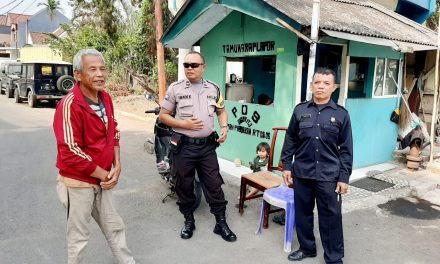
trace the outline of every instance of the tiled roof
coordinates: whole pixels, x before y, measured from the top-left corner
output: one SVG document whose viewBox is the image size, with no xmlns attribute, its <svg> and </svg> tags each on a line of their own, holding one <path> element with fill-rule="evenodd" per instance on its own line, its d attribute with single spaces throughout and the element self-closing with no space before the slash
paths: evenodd
<svg viewBox="0 0 440 264">
<path fill-rule="evenodd" d="M 8 13 L 7 15 L 7 19 L 6 24 L 7 26 L 11 26 L 11 24 L 17 24 L 21 22 L 24 22 L 32 17 L 31 15 L 25 15 L 13 13 Z"/>
<path fill-rule="evenodd" d="M 54 35 L 58 37 L 59 36 L 65 32 L 65 30 L 61 27 L 57 28 L 53 33 Z"/>
<path fill-rule="evenodd" d="M 46 42 L 49 38 L 46 33 L 36 32 L 30 32 L 31 38 L 33 44 L 46 44 Z"/>
</svg>

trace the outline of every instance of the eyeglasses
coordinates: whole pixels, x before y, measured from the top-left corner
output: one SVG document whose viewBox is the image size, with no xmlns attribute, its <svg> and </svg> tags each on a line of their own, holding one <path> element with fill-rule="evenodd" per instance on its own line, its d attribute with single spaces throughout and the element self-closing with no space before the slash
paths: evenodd
<svg viewBox="0 0 440 264">
<path fill-rule="evenodd" d="M 194 69 L 200 67 L 198 66 L 203 65 L 203 63 L 183 63 L 184 68 L 188 68 L 190 67 Z"/>
</svg>

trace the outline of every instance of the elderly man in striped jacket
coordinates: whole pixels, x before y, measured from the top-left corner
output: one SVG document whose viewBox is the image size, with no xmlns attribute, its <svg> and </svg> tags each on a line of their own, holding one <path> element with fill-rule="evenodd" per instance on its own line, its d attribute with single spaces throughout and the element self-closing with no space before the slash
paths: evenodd
<svg viewBox="0 0 440 264">
<path fill-rule="evenodd" d="M 119 143 L 119 133 L 114 115 L 114 111 L 111 98 L 104 90 L 107 78 L 107 72 L 102 54 L 92 49 L 78 51 L 74 58 L 73 63 L 75 77 L 77 81 L 73 89 L 61 100 L 56 109 L 53 126 L 57 142 L 58 153 L 56 166 L 59 170 L 57 190 L 60 200 L 67 209 L 67 240 L 68 260 L 69 264 L 83 263 L 83 255 L 89 239 L 89 224 L 92 216 L 100 227 L 118 263 L 131 264 L 135 262 L 131 253 L 126 244 L 124 223 L 112 204 L 112 189 L 117 185 L 121 171 Z M 89 259 L 86 263 L 92 263 Z"/>
</svg>

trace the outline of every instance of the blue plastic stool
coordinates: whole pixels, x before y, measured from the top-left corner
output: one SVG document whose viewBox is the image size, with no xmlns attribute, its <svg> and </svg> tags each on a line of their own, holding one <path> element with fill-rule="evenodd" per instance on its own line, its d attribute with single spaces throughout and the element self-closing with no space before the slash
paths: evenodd
<svg viewBox="0 0 440 264">
<path fill-rule="evenodd" d="M 293 233 L 295 225 L 295 219 L 294 196 L 294 190 L 283 183 L 281 186 L 274 188 L 265 190 L 263 195 L 263 199 L 260 217 L 260 221 L 258 229 L 255 234 L 257 235 L 262 233 L 262 229 L 264 217 L 264 213 L 267 206 L 267 204 L 276 206 L 285 210 L 286 214 L 285 225 L 284 248 L 284 252 L 291 252 L 293 237 Z"/>
</svg>

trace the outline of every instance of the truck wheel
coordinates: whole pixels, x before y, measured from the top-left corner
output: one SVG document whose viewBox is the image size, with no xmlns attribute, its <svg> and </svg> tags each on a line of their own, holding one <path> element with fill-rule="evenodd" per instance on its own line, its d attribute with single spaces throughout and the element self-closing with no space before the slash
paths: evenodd
<svg viewBox="0 0 440 264">
<path fill-rule="evenodd" d="M 31 89 L 28 93 L 28 105 L 32 108 L 33 108 L 37 107 L 38 103 L 36 97 Z"/>
<path fill-rule="evenodd" d="M 19 90 L 17 87 L 14 91 L 14 95 L 15 103 L 22 103 L 22 99 L 21 99 L 19 94 Z"/>
<path fill-rule="evenodd" d="M 72 76 L 68 75 L 62 75 L 57 81 L 56 85 L 59 91 L 64 92 L 62 93 L 66 94 L 73 88 L 75 83 L 75 79 Z"/>
</svg>

